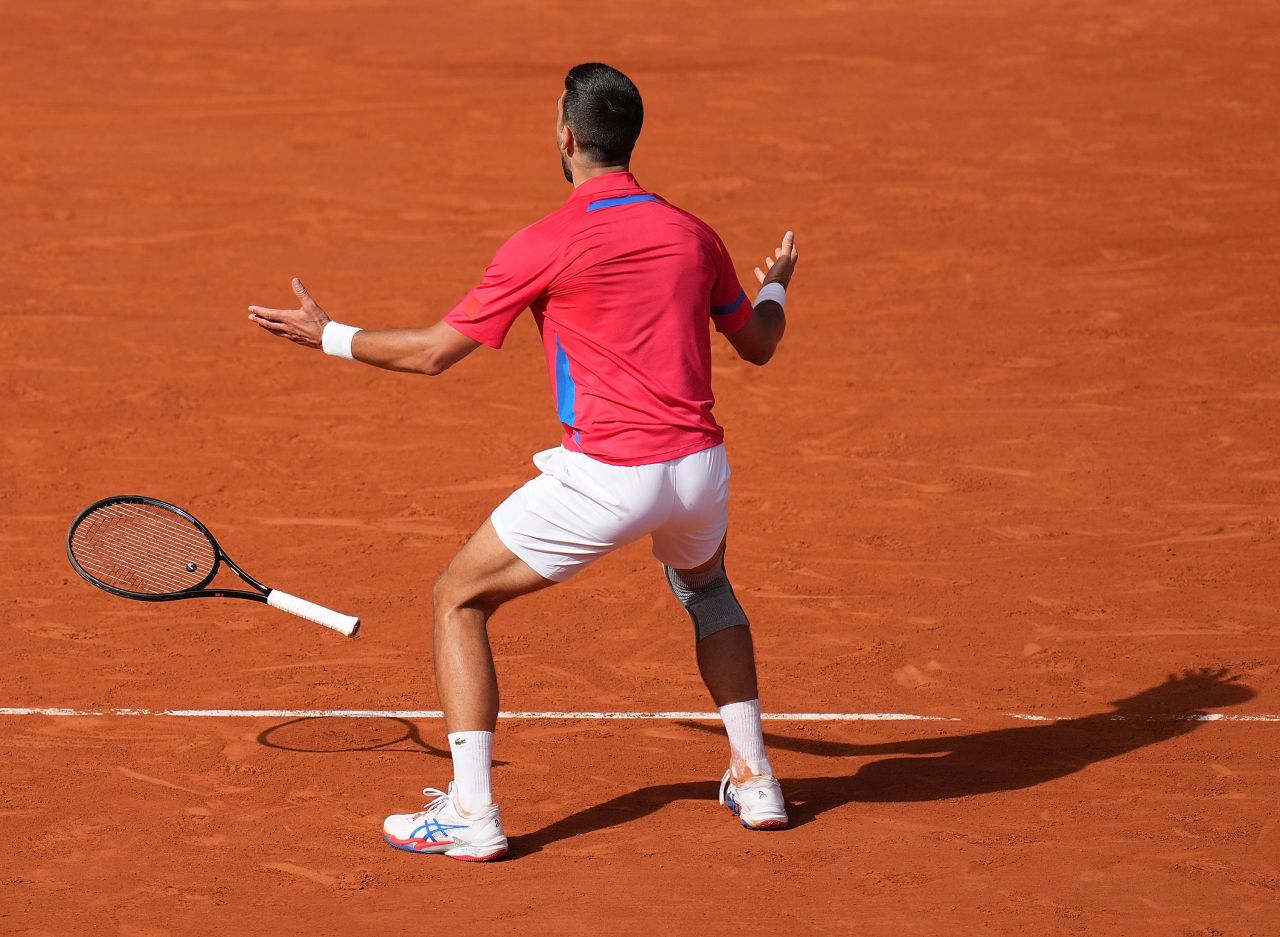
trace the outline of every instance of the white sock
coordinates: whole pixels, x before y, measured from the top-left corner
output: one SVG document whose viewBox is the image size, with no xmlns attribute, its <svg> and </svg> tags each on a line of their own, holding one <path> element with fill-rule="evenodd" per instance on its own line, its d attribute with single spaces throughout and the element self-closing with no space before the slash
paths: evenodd
<svg viewBox="0 0 1280 937">
<path fill-rule="evenodd" d="M 448 738 L 454 769 L 454 794 L 462 813 L 472 813 L 492 803 L 491 774 L 493 733 L 486 731 L 452 732 Z"/>
<path fill-rule="evenodd" d="M 724 723 L 731 747 L 732 769 L 736 779 L 749 775 L 772 776 L 772 768 L 765 754 L 759 700 L 755 699 L 750 701 L 730 703 L 718 709 Z"/>
</svg>

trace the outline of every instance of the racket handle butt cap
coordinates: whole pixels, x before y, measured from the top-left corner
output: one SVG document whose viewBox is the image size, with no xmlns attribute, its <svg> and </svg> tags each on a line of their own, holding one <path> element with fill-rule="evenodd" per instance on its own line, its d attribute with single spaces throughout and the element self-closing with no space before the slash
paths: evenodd
<svg viewBox="0 0 1280 937">
<path fill-rule="evenodd" d="M 346 615 L 290 594 L 271 589 L 267 596 L 268 604 L 283 611 L 325 626 L 349 637 L 357 636 L 360 625 L 360 618 Z"/>
</svg>

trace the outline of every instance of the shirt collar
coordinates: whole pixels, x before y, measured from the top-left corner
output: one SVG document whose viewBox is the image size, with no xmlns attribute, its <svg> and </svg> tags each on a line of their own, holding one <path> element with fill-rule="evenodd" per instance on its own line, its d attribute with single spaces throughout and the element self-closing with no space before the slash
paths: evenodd
<svg viewBox="0 0 1280 937">
<path fill-rule="evenodd" d="M 616 172 L 593 177 L 577 187 L 568 200 L 572 202 L 584 199 L 593 199 L 608 194 L 636 192 L 644 191 L 630 172 Z"/>
</svg>

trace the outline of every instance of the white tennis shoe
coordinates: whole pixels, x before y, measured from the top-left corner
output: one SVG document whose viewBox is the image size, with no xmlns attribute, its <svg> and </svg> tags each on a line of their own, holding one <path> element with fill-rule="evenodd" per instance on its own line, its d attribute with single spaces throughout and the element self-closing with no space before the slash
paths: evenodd
<svg viewBox="0 0 1280 937">
<path fill-rule="evenodd" d="M 498 805 L 490 804 L 473 816 L 462 816 L 452 799 L 454 785 L 451 781 L 448 792 L 428 787 L 422 792 L 432 798 L 421 811 L 409 814 L 397 814 L 386 817 L 383 826 L 384 839 L 395 848 L 411 852 L 432 854 L 441 853 L 451 858 L 467 861 L 480 862 L 499 859 L 508 852 L 508 842 L 500 819 Z"/>
<path fill-rule="evenodd" d="M 751 830 L 777 830 L 786 828 L 789 822 L 785 801 L 778 780 L 771 776 L 753 777 L 740 785 L 733 782 L 731 772 L 727 770 L 721 782 L 719 803 L 725 806 L 737 817 L 744 828 Z"/>
</svg>

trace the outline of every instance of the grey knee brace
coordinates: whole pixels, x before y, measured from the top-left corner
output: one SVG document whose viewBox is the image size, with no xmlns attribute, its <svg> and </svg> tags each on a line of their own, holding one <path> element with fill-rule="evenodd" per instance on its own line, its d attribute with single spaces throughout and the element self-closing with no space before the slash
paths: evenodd
<svg viewBox="0 0 1280 937">
<path fill-rule="evenodd" d="M 718 632 L 731 627 L 750 625 L 747 616 L 737 600 L 727 576 L 721 555 L 716 564 L 708 570 L 698 573 L 682 573 L 664 564 L 664 570 L 669 584 L 674 594 L 688 612 L 694 624 L 697 640 L 701 641 Z"/>
</svg>

